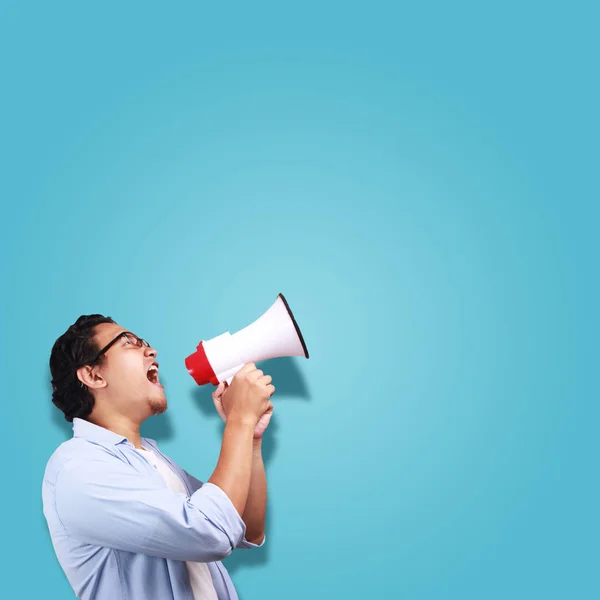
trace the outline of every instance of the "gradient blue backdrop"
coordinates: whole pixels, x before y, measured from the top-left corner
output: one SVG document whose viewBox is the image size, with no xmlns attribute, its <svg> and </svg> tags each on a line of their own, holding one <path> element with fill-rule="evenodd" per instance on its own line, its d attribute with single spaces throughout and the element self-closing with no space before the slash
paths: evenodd
<svg viewBox="0 0 600 600">
<path fill-rule="evenodd" d="M 206 389 L 197 389 L 182 362 L 200 340 L 242 327 L 261 315 L 283 291 L 304 331 L 311 359 L 279 359 L 260 365 L 274 376 L 276 414 L 264 441 L 269 487 L 268 544 L 261 550 L 226 559 L 242 599 L 401 598 L 412 599 L 600 598 L 598 579 L 598 349 L 598 17 L 587 3 L 508 2 L 491 4 L 464 2 L 405 5 L 387 3 L 248 3 L 244 5 L 125 3 L 7 3 L 0 9 L 2 216 L 2 496 L 2 598 L 72 598 L 72 591 L 55 558 L 41 510 L 41 480 L 48 456 L 71 432 L 50 401 L 47 360 L 54 340 L 81 314 L 101 311 L 156 345 L 170 405 L 166 415 L 147 422 L 145 433 L 157 437 L 163 449 L 199 478 L 209 478 L 218 456 L 221 427 Z"/>
</svg>

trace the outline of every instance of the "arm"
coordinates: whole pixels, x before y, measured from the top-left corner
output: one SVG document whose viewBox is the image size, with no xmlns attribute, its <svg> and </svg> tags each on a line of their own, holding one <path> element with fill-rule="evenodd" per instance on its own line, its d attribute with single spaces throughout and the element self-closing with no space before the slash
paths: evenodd
<svg viewBox="0 0 600 600">
<path fill-rule="evenodd" d="M 223 439 L 219 459 L 216 467 L 208 482 L 218 486 L 228 496 L 238 513 L 242 515 L 245 509 L 250 485 L 253 457 L 253 433 L 255 424 L 251 418 L 245 420 L 241 417 L 232 416 L 226 424 L 223 434 Z"/>
<path fill-rule="evenodd" d="M 262 438 L 258 438 L 253 441 L 252 472 L 250 486 L 246 505 L 242 518 L 246 526 L 246 533 L 245 538 L 251 543 L 255 545 L 262 545 L 264 541 L 265 518 L 267 498 L 267 490 L 266 477 L 262 455 Z"/>
<path fill-rule="evenodd" d="M 253 443 L 252 466 L 251 480 L 246 505 L 242 517 L 246 527 L 246 532 L 243 538 L 235 547 L 245 549 L 263 546 L 266 540 L 264 529 L 267 495 L 266 479 L 262 455 L 262 439 L 254 439 Z M 203 483 L 185 470 L 187 476 L 194 491 L 201 488 Z"/>
<path fill-rule="evenodd" d="M 259 422 L 268 411 L 273 409 L 269 398 L 275 389 L 271 382 L 271 376 L 264 376 L 254 363 L 246 363 L 235 376 L 227 393 L 223 393 L 226 385 L 222 382 L 213 394 L 213 398 L 222 408 L 222 416 L 226 421 L 219 462 L 209 482 L 219 486 L 229 497 L 240 516 L 245 512 L 251 480 L 253 460 L 253 442 Z M 243 435 L 239 432 L 243 427 Z"/>
<path fill-rule="evenodd" d="M 270 421 L 273 410 L 273 404 L 269 401 L 254 428 L 253 436 L 251 462 L 251 473 L 246 501 L 240 513 L 247 529 L 247 534 L 239 544 L 235 548 L 250 548 L 264 545 L 265 541 L 264 529 L 267 497 L 266 478 L 262 456 L 262 436 Z M 232 410 L 228 413 L 223 402 L 227 400 L 224 395 L 227 388 L 222 382 L 212 395 L 217 411 L 226 424 L 233 418 L 237 418 Z M 270 375 L 263 378 L 265 384 L 270 384 Z M 274 386 L 268 385 L 274 392 Z"/>
<path fill-rule="evenodd" d="M 235 548 L 246 549 L 257 547 L 261 547 L 265 544 L 266 538 L 264 531 L 264 527 L 267 495 L 265 474 L 260 440 L 254 440 L 252 470 L 251 481 L 246 506 L 242 518 L 246 526 L 246 532 L 244 536 L 235 546 Z M 192 476 L 189 472 L 185 471 L 193 490 L 200 489 L 204 484 L 199 480 Z M 260 530 L 255 536 L 253 532 Z"/>
<path fill-rule="evenodd" d="M 62 467 L 56 482 L 56 509 L 67 534 L 85 543 L 166 558 L 204 562 L 218 561 L 229 555 L 233 548 L 244 542 L 245 526 L 236 507 L 222 488 L 213 482 L 206 483 L 189 497 L 159 486 L 153 480 L 133 471 L 128 464 L 107 454 L 100 453 L 93 460 L 73 458 Z M 226 471 L 230 459 L 248 463 L 248 482 L 250 478 L 253 427 L 232 422 L 227 437 L 224 433 L 222 453 L 216 470 Z M 238 487 L 235 483 L 232 488 L 236 501 L 245 503 L 243 483 Z M 244 477 L 243 468 L 238 467 L 235 471 Z"/>
</svg>

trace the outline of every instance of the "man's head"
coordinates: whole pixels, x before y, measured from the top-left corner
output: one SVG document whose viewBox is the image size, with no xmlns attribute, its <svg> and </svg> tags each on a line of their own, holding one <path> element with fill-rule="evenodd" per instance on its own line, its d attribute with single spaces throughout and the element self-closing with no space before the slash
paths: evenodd
<svg viewBox="0 0 600 600">
<path fill-rule="evenodd" d="M 113 321 L 110 317 L 95 314 L 81 316 L 53 345 L 50 360 L 53 391 L 52 402 L 64 412 L 66 421 L 71 421 L 76 417 L 101 422 L 121 417 L 140 423 L 149 416 L 166 411 L 167 403 L 163 387 L 158 380 L 158 372 L 154 373 L 153 365 L 158 366 L 156 359 L 157 352 L 142 340 Z"/>
</svg>

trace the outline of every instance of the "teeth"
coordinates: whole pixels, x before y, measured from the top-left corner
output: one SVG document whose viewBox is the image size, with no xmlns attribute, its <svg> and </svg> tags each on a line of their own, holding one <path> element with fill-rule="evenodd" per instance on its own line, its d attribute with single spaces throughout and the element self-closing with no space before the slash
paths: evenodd
<svg viewBox="0 0 600 600">
<path fill-rule="evenodd" d="M 153 383 L 157 383 L 159 382 L 158 371 L 158 367 L 155 365 L 151 365 L 151 366 L 148 370 L 147 375 L 149 380 Z"/>
</svg>

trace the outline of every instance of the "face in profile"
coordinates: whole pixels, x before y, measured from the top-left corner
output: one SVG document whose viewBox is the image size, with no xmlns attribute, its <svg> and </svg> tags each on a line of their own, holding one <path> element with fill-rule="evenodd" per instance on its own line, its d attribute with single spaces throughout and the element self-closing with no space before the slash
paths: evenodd
<svg viewBox="0 0 600 600">
<path fill-rule="evenodd" d="M 160 382 L 156 350 L 149 345 L 142 339 L 117 324 L 109 323 L 102 323 L 95 328 L 95 339 L 99 349 L 105 349 L 102 360 L 99 365 L 84 367 L 78 371 L 80 377 L 96 397 L 95 407 L 102 411 L 115 411 L 140 421 L 149 416 L 163 413 L 167 408 L 167 402 L 163 386 Z"/>
</svg>

